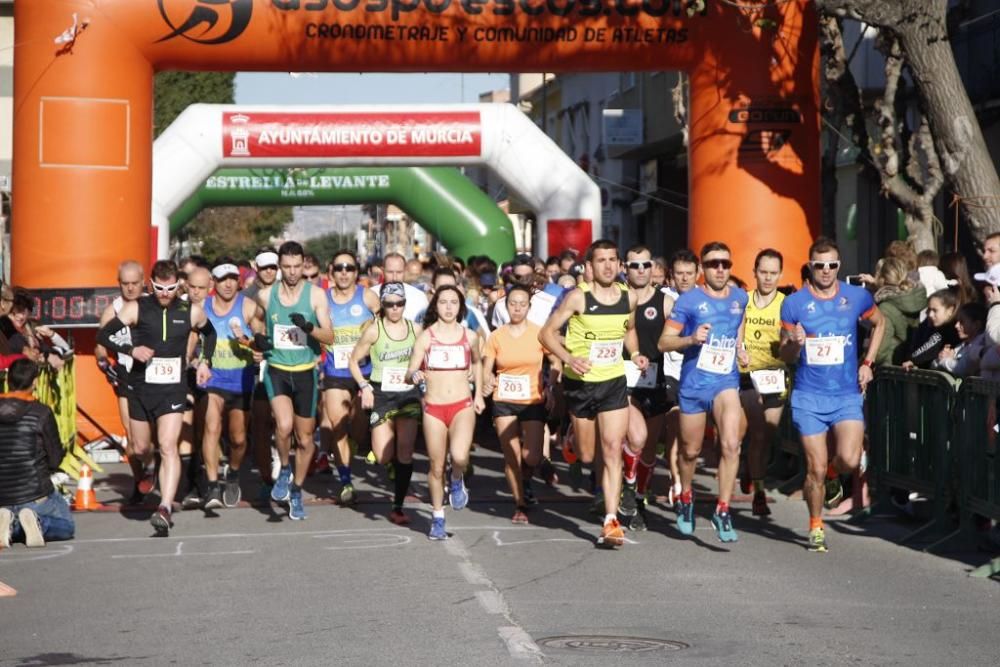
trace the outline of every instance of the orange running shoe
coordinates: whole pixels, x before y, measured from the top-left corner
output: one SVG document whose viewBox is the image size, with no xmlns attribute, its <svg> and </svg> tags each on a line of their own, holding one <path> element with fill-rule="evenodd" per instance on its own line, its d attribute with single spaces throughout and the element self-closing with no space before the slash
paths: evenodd
<svg viewBox="0 0 1000 667">
<path fill-rule="evenodd" d="M 604 524 L 601 534 L 597 541 L 597 545 L 612 548 L 624 545 L 624 532 L 618 520 L 616 519 L 611 519 Z"/>
</svg>

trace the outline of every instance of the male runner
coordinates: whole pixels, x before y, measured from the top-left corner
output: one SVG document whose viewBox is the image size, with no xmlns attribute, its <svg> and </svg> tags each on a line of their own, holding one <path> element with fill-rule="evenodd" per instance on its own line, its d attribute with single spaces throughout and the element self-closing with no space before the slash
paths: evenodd
<svg viewBox="0 0 1000 667">
<path fill-rule="evenodd" d="M 782 356 L 786 362 L 798 361 L 791 401 L 792 419 L 801 436 L 807 463 L 807 473 L 803 491 L 809 514 L 809 550 L 827 552 L 822 516 L 825 478 L 830 474 L 850 474 L 857 470 L 861 458 L 864 434 L 863 393 L 873 378 L 874 360 L 884 335 L 885 321 L 869 292 L 861 287 L 849 285 L 837 279 L 841 263 L 839 249 L 832 240 L 820 236 L 810 247 L 809 258 L 810 280 L 801 290 L 785 298 L 781 308 Z M 859 366 L 859 320 L 869 320 L 874 327 L 863 360 Z M 834 431 L 836 452 L 832 465 L 828 466 L 827 432 Z"/>
<path fill-rule="evenodd" d="M 781 324 L 781 307 L 785 296 L 776 290 L 782 276 L 783 258 L 777 250 L 769 248 L 759 252 L 755 260 L 754 271 L 757 288 L 750 293 L 746 310 L 743 343 L 750 357 L 749 367 L 741 367 L 740 387 L 742 404 L 748 421 L 749 442 L 745 474 L 741 475 L 741 490 L 745 493 L 750 491 L 746 482 L 751 482 L 753 491 L 752 513 L 756 516 L 769 516 L 770 512 L 764 488 L 764 480 L 771 444 L 776 434 L 783 410 L 788 388 L 785 363 L 780 359 Z"/>
<path fill-rule="evenodd" d="M 184 413 L 182 430 L 178 448 L 181 462 L 181 476 L 178 488 L 182 498 L 181 504 L 183 509 L 193 509 L 201 507 L 207 494 L 207 482 L 199 451 L 204 422 L 204 389 L 197 383 L 196 374 L 200 353 L 197 337 L 192 335 L 189 339 L 187 359 L 191 361 L 187 373 L 187 408 Z M 188 269 L 182 288 L 180 298 L 204 308 L 205 301 L 212 287 L 212 276 L 209 269 L 201 265 L 203 258 L 195 256 L 195 263 L 187 262 Z"/>
<path fill-rule="evenodd" d="M 272 501 L 289 503 L 289 517 L 293 520 L 306 519 L 302 498 L 302 487 L 315 451 L 314 436 L 317 401 L 317 363 L 322 344 L 332 344 L 334 340 L 327 299 L 323 291 L 302 279 L 304 250 L 296 241 L 286 241 L 277 252 L 281 280 L 260 290 L 255 299 L 259 307 L 253 325 L 257 334 L 265 332 L 274 348 L 270 351 L 264 382 L 275 422 L 275 438 L 281 467 L 271 492 Z M 298 444 L 294 477 L 290 464 L 293 430 Z"/>
<path fill-rule="evenodd" d="M 620 268 L 617 246 L 612 241 L 602 239 L 594 242 L 586 251 L 585 262 L 592 270 L 594 282 L 582 284 L 568 295 L 539 332 L 539 341 L 562 361 L 564 368 L 563 384 L 566 403 L 572 418 L 577 451 L 581 460 L 588 464 L 594 460 L 598 428 L 604 465 L 602 477 L 606 518 L 597 545 L 612 547 L 624 545 L 624 534 L 617 517 L 622 481 L 621 447 L 628 428 L 628 405 L 622 349 L 627 335 L 634 330 L 636 298 L 624 285 L 616 282 Z M 632 360 L 641 372 L 647 368 L 649 360 L 636 349 L 628 349 Z M 560 338 L 560 329 L 568 323 L 564 346 Z"/>
<path fill-rule="evenodd" d="M 95 358 L 98 366 L 105 375 L 113 388 L 117 399 L 120 417 L 126 438 L 125 452 L 134 478 L 134 491 L 128 503 L 132 505 L 141 503 L 143 496 L 152 491 L 155 481 L 155 468 L 145 470 L 139 457 L 135 455 L 128 408 L 128 374 L 132 368 L 133 358 L 123 353 L 117 354 L 114 366 L 109 360 L 107 350 L 98 344 L 95 348 Z M 118 270 L 118 279 L 120 294 L 102 313 L 98 324 L 102 327 L 116 317 L 126 303 L 135 301 L 142 295 L 144 282 L 144 273 L 142 265 L 132 259 L 120 263 Z M 113 335 L 120 345 L 131 345 L 131 329 L 126 327 Z"/>
<path fill-rule="evenodd" d="M 204 308 L 218 334 L 219 340 L 211 360 L 212 377 L 204 387 L 203 409 L 204 419 L 202 451 L 208 482 L 205 509 L 237 506 L 241 496 L 239 473 L 246 452 L 249 411 L 255 380 L 253 352 L 241 343 L 252 335 L 250 324 L 256 312 L 257 305 L 239 291 L 239 269 L 234 260 L 226 257 L 217 260 L 212 272 L 216 292 L 206 300 Z M 223 486 L 219 482 L 218 470 L 221 456 L 221 439 L 225 418 L 230 448 Z"/>
<path fill-rule="evenodd" d="M 680 444 L 679 466 L 682 488 L 677 507 L 677 528 L 684 536 L 693 534 L 695 524 L 692 486 L 697 460 L 702 448 L 708 411 L 712 414 L 719 433 L 721 456 L 718 469 L 719 495 L 712 522 L 722 542 L 734 542 L 739 538 L 732 525 L 729 503 L 739 466 L 739 455 L 745 422 L 739 396 L 739 375 L 736 364 L 737 358 L 745 365 L 747 356 L 741 345 L 744 311 L 748 297 L 745 291 L 728 285 L 732 264 L 730 249 L 722 242 L 709 242 L 701 250 L 701 261 L 706 283 L 678 297 L 658 344 L 660 351 L 684 351 L 679 394 L 680 416 Z"/>
<path fill-rule="evenodd" d="M 261 476 L 262 484 L 258 501 L 268 502 L 273 481 L 272 474 L 273 463 L 272 452 L 273 419 L 264 383 L 260 380 L 255 387 L 251 409 L 250 435 L 254 462 Z M 278 256 L 272 247 L 264 247 L 259 250 L 255 257 L 256 275 L 252 284 L 243 290 L 243 295 L 253 301 L 259 292 L 275 283 L 278 273 Z M 255 371 L 257 378 L 261 377 L 258 367 Z"/>
<path fill-rule="evenodd" d="M 216 343 L 216 331 L 200 306 L 186 303 L 179 299 L 178 269 L 173 261 L 161 260 L 154 264 L 151 274 L 152 294 L 125 304 L 117 316 L 99 330 L 97 342 L 108 350 L 128 354 L 134 361 L 129 377 L 129 412 L 135 454 L 148 462 L 152 455 L 152 427 L 156 428 L 161 460 L 159 475 L 161 502 L 150 520 L 158 535 L 165 536 L 173 525 L 172 507 L 180 476 L 178 445 L 186 404 L 187 384 L 185 378 L 188 340 L 191 330 L 201 331 L 205 356 L 212 357 Z M 133 344 L 119 344 L 114 336 L 125 327 L 131 327 Z M 197 368 L 197 381 L 203 384 L 211 378 L 210 365 L 206 364 Z"/>
<path fill-rule="evenodd" d="M 406 319 L 419 324 L 429 302 L 428 297 L 423 291 L 404 280 L 408 263 L 403 255 L 396 253 L 388 253 L 383 260 L 384 283 L 397 282 L 403 283 L 405 294 L 406 303 L 403 316 Z M 373 289 L 372 294 L 377 302 L 379 298 L 378 292 Z"/>
<path fill-rule="evenodd" d="M 632 531 L 646 530 L 645 493 L 655 465 L 656 447 L 664 428 L 665 415 L 670 407 L 663 370 L 663 355 L 656 346 L 663 329 L 672 299 L 651 283 L 653 263 L 650 250 L 640 245 L 627 250 L 625 266 L 628 284 L 636 299 L 635 316 L 635 347 L 649 360 L 647 369 L 640 372 L 632 361 L 626 362 L 629 401 L 628 438 L 623 444 L 624 482 L 620 511 Z"/>
<path fill-rule="evenodd" d="M 327 346 L 322 368 L 324 413 L 323 434 L 331 443 L 339 479 L 342 486 L 339 496 L 341 505 L 353 504 L 356 500 L 350 467 L 352 452 L 349 436 L 353 419 L 361 414 L 358 384 L 351 375 L 349 364 L 351 354 L 365 327 L 381 307 L 375 292 L 358 284 L 358 262 L 354 253 L 341 249 L 333 258 L 331 268 L 333 283 L 327 294 L 334 339 L 333 345 Z M 365 360 L 360 367 L 362 374 L 367 377 L 371 369 L 370 360 Z"/>
</svg>

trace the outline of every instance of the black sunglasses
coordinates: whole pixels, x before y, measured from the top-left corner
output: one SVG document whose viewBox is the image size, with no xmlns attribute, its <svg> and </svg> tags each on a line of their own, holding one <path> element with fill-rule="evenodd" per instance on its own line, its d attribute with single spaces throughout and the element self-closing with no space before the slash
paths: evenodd
<svg viewBox="0 0 1000 667">
<path fill-rule="evenodd" d="M 627 268 L 632 270 L 649 269 L 653 266 L 652 261 L 631 261 L 626 263 Z"/>
<path fill-rule="evenodd" d="M 312 274 L 303 274 L 306 279 L 308 280 L 317 279 L 319 275 L 319 273 L 314 273 Z"/>
<path fill-rule="evenodd" d="M 357 270 L 357 265 L 344 263 L 342 263 L 333 265 L 334 272 L 353 272 Z"/>
<path fill-rule="evenodd" d="M 401 308 L 405 307 L 406 303 L 406 299 L 395 301 L 386 301 L 382 302 L 383 307 L 387 309 L 392 308 Z"/>
<path fill-rule="evenodd" d="M 720 268 L 725 269 L 731 269 L 733 264 L 731 260 L 727 259 L 712 259 L 703 261 L 703 267 L 710 269 L 716 269 Z"/>
<path fill-rule="evenodd" d="M 814 261 L 809 263 L 813 270 L 835 270 L 839 269 L 841 262 L 839 261 Z"/>
</svg>

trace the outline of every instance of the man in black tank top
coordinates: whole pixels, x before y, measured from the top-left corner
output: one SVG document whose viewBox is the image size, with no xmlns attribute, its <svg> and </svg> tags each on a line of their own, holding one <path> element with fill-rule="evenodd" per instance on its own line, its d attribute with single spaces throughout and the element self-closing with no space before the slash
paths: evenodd
<svg viewBox="0 0 1000 667">
<path fill-rule="evenodd" d="M 156 429 L 161 458 L 159 475 L 161 498 L 160 505 L 150 519 L 158 535 L 166 536 L 172 526 L 172 507 L 180 476 L 178 445 L 186 403 L 187 386 L 185 372 L 188 362 L 187 344 L 192 329 L 203 335 L 203 351 L 210 359 L 216 346 L 216 332 L 200 306 L 186 303 L 179 299 L 178 268 L 172 261 L 162 260 L 155 263 L 151 273 L 152 294 L 124 305 L 118 315 L 99 330 L 97 342 L 109 350 L 129 355 L 135 360 L 128 377 L 130 422 L 134 450 L 139 458 L 149 461 L 152 456 L 152 428 Z M 112 337 L 124 327 L 132 327 L 132 344 L 122 345 Z M 197 383 L 204 384 L 211 376 L 210 364 L 202 364 L 197 370 Z"/>
<path fill-rule="evenodd" d="M 671 406 L 668 400 L 663 369 L 663 354 L 658 350 L 657 343 L 665 322 L 668 296 L 651 282 L 653 264 L 650 250 L 642 246 L 636 246 L 627 251 L 625 265 L 628 284 L 636 298 L 635 319 L 638 352 L 648 359 L 648 368 L 640 372 L 630 361 L 626 362 L 629 403 L 629 422 L 627 440 L 623 449 L 623 488 L 619 512 L 630 529 L 636 531 L 646 530 L 645 494 L 654 469 L 657 445 L 664 430 L 666 415 Z"/>
</svg>

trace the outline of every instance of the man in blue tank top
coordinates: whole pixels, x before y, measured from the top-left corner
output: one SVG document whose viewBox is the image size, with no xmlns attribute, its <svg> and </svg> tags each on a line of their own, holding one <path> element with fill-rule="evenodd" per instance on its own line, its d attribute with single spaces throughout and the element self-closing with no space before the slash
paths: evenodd
<svg viewBox="0 0 1000 667">
<path fill-rule="evenodd" d="M 204 305 L 205 312 L 218 334 L 218 341 L 211 362 L 214 374 L 205 386 L 202 450 L 208 482 L 208 491 L 204 507 L 208 509 L 237 506 L 241 497 L 239 473 L 246 452 L 250 405 L 254 389 L 254 352 L 245 344 L 252 335 L 250 324 L 256 310 L 256 304 L 239 292 L 239 269 L 234 260 L 225 256 L 216 261 L 211 273 L 214 283 L 215 293 L 207 298 Z M 218 471 L 221 455 L 220 441 L 225 420 L 230 449 L 223 487 L 219 482 Z"/>
<path fill-rule="evenodd" d="M 358 442 L 367 432 L 366 422 L 356 420 L 364 416 L 359 403 L 359 387 L 350 372 L 349 363 L 351 354 L 365 327 L 372 321 L 373 315 L 380 308 L 376 294 L 357 283 L 359 264 L 355 255 L 350 250 L 340 250 L 333 258 L 330 269 L 333 284 L 326 293 L 334 334 L 334 343 L 326 347 L 322 366 L 323 414 L 321 421 L 321 436 L 324 450 L 333 452 L 341 489 L 339 498 L 342 505 L 353 504 L 356 500 L 351 473 L 351 448 L 349 434 Z M 366 360 L 361 365 L 361 372 L 366 378 L 370 372 L 370 362 Z"/>
<path fill-rule="evenodd" d="M 838 247 L 832 240 L 820 237 L 811 246 L 809 256 L 810 279 L 803 288 L 783 301 L 781 311 L 782 339 L 781 357 L 788 363 L 798 362 L 791 402 L 792 420 L 800 434 L 807 462 L 807 474 L 802 491 L 810 514 L 809 550 L 827 552 L 822 519 L 825 479 L 838 486 L 837 473 L 853 473 L 858 469 L 862 453 L 864 433 L 863 393 L 873 378 L 873 362 L 884 335 L 885 321 L 869 292 L 861 287 L 849 285 L 837 279 L 841 261 Z M 860 320 L 870 321 L 874 328 L 863 358 L 859 365 L 859 335 L 858 324 Z M 827 436 L 831 429 L 835 435 L 836 453 L 832 466 L 828 466 Z"/>
<path fill-rule="evenodd" d="M 322 344 L 331 345 L 334 341 L 327 299 L 323 291 L 302 279 L 304 250 L 298 242 L 287 241 L 277 250 L 281 279 L 271 286 L 261 289 L 255 298 L 258 308 L 252 325 L 256 334 L 266 334 L 269 345 L 264 381 L 275 421 L 275 443 L 278 450 L 281 467 L 271 491 L 272 501 L 289 503 L 289 517 L 294 520 L 305 519 L 302 497 L 302 487 L 315 451 L 314 436 L 317 399 L 317 366 Z M 294 476 L 290 464 L 293 428 L 298 446 Z"/>
</svg>

